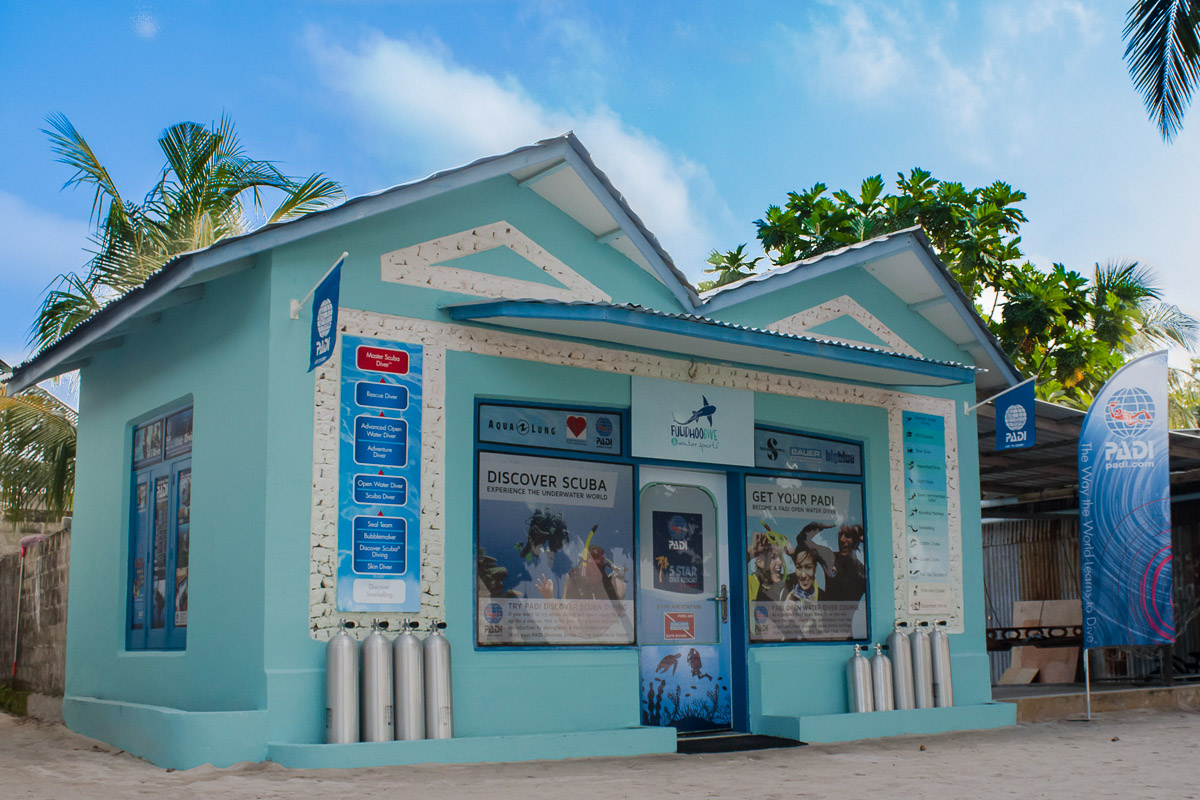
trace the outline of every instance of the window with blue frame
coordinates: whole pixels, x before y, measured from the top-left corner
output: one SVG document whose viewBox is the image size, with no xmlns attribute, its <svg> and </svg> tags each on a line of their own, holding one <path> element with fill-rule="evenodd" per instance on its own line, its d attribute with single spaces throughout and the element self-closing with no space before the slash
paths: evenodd
<svg viewBox="0 0 1200 800">
<path fill-rule="evenodd" d="M 188 405 L 140 424 L 133 429 L 128 604 L 127 649 L 183 649 L 186 645 L 190 523 L 192 428 L 193 409 Z"/>
</svg>

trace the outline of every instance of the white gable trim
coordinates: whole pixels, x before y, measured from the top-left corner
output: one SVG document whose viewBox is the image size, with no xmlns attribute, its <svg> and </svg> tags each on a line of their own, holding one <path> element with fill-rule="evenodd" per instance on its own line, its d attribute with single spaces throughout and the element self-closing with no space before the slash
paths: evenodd
<svg viewBox="0 0 1200 800">
<path fill-rule="evenodd" d="M 881 340 L 893 351 L 923 358 L 921 353 L 911 346 L 851 297 L 844 295 L 837 298 L 781 319 L 767 326 L 773 330 L 789 334 L 807 336 L 812 328 L 846 315 L 853 319 Z M 825 334 L 818 334 L 823 338 L 848 344 L 878 349 L 878 343 L 861 342 Z"/>
<path fill-rule="evenodd" d="M 505 221 L 500 221 L 382 254 L 381 259 L 381 280 L 489 298 L 523 298 L 568 301 L 608 302 L 612 298 L 538 245 L 533 240 Z M 557 286 L 448 266 L 444 262 L 493 249 L 505 246 L 563 285 Z"/>
</svg>

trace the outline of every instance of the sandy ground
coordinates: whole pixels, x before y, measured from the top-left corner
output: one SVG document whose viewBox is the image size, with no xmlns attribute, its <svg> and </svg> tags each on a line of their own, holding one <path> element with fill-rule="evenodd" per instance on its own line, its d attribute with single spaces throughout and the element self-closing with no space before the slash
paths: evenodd
<svg viewBox="0 0 1200 800">
<path fill-rule="evenodd" d="M 1122 712 L 1098 715 L 1092 723 L 1028 723 L 1007 730 L 921 736 L 734 754 L 592 759 L 507 764 L 398 767 L 346 770 L 291 770 L 272 764 L 243 764 L 222 770 L 207 766 L 169 773 L 110 747 L 72 733 L 62 726 L 0 715 L 0 797 L 99 800 L 145 796 L 215 798 L 323 798 L 416 797 L 428 800 L 443 798 L 647 798 L 742 798 L 749 800 L 776 798 L 972 798 L 1200 798 L 1200 712 Z"/>
</svg>

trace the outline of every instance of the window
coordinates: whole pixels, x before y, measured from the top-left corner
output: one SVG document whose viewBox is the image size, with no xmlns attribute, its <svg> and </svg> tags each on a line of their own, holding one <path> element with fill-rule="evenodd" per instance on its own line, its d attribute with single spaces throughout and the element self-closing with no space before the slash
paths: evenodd
<svg viewBox="0 0 1200 800">
<path fill-rule="evenodd" d="M 186 645 L 191 484 L 192 409 L 189 405 L 140 424 L 133 429 L 128 605 L 127 649 L 183 649 Z"/>
</svg>

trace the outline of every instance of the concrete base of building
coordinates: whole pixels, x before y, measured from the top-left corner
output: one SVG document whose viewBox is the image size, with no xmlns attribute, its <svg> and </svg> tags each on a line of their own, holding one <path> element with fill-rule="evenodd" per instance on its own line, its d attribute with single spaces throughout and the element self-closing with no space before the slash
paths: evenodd
<svg viewBox="0 0 1200 800">
<path fill-rule="evenodd" d="M 755 728 L 756 733 L 794 739 L 812 743 L 838 742 L 912 734 L 928 734 L 959 730 L 984 729 L 1010 726 L 1016 724 L 1016 709 L 1006 702 L 943 708 L 801 716 L 762 716 Z"/>
<path fill-rule="evenodd" d="M 1102 688 L 1093 687 L 1091 705 L 1093 713 L 1138 709 L 1157 710 L 1200 710 L 1200 683 L 1170 687 Z M 1038 691 L 1027 696 L 999 697 L 1001 701 L 1015 706 L 1017 720 L 1021 722 L 1038 722 L 1076 719 L 1086 715 L 1086 698 L 1083 685 L 1067 685 L 1056 688 L 1060 691 Z"/>
<path fill-rule="evenodd" d="M 63 697 L 59 696 L 31 693 L 26 700 L 26 716 L 46 722 L 63 722 Z"/>
<path fill-rule="evenodd" d="M 227 766 L 244 761 L 261 761 L 267 758 L 267 712 L 263 710 L 196 712 L 173 708 L 107 700 L 91 697 L 68 696 L 63 699 L 63 719 L 68 728 L 80 734 L 107 742 L 163 768 L 185 769 L 208 763 L 217 766 Z"/>
<path fill-rule="evenodd" d="M 634 728 L 581 732 L 520 735 L 467 737 L 437 740 L 398 741 L 349 744 L 302 744 L 272 743 L 268 749 L 268 758 L 285 766 L 297 768 L 350 768 L 438 763 L 510 762 L 590 757 L 650 755 L 676 752 L 676 731 L 672 728 Z"/>
</svg>

